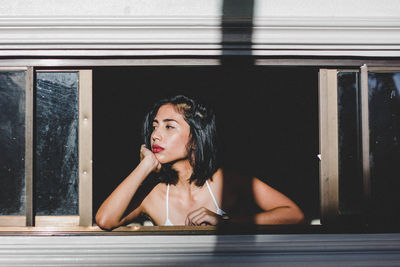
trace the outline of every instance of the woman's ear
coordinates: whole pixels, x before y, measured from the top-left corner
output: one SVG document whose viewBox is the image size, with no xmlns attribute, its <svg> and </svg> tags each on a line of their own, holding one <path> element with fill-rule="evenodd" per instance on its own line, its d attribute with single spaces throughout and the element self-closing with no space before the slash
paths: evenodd
<svg viewBox="0 0 400 267">
<path fill-rule="evenodd" d="M 195 151 L 196 149 L 196 145 L 194 141 L 192 139 L 191 144 L 191 150 Z"/>
<path fill-rule="evenodd" d="M 186 147 L 188 147 L 188 151 L 195 151 L 196 149 L 196 144 L 194 139 L 192 133 L 190 133 L 188 146 Z"/>
</svg>

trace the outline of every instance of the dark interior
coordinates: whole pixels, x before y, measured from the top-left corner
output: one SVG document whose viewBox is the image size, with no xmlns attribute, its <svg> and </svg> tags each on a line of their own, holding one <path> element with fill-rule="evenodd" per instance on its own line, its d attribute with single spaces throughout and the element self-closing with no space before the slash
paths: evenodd
<svg viewBox="0 0 400 267">
<path fill-rule="evenodd" d="M 141 135 L 142 121 L 147 109 L 157 100 L 178 94 L 198 97 L 212 105 L 217 113 L 221 164 L 226 168 L 253 175 L 287 195 L 301 207 L 309 221 L 319 217 L 318 139 L 318 69 L 314 67 L 216 66 L 181 66 L 141 67 L 98 67 L 93 69 L 93 98 L 94 120 L 93 126 L 94 170 L 94 215 L 102 202 L 113 190 L 135 167 L 139 161 L 139 148 L 143 141 Z"/>
</svg>

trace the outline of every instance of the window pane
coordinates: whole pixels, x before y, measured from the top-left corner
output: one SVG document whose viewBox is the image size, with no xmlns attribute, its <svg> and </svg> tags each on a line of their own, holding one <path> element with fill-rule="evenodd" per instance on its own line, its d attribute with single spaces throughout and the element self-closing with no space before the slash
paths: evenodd
<svg viewBox="0 0 400 267">
<path fill-rule="evenodd" d="M 371 72 L 368 76 L 369 94 L 369 113 L 370 135 L 370 153 L 371 175 L 371 185 L 372 203 L 371 210 L 374 219 L 384 223 L 395 222 L 394 218 L 399 219 L 400 213 L 400 195 L 398 191 L 400 187 L 400 73 L 375 73 Z"/>
<path fill-rule="evenodd" d="M 359 87 L 358 72 L 343 71 L 338 73 L 338 125 L 339 147 L 339 210 L 341 216 L 346 216 L 347 222 L 350 218 L 355 219 L 354 215 L 359 215 L 362 210 L 363 192 L 361 148 L 361 137 L 359 125 L 359 114 L 360 109 L 359 100 Z"/>
<path fill-rule="evenodd" d="M 6 71 L 0 73 L 0 166 L 0 215 L 24 215 L 25 213 L 25 128 L 25 101 L 26 75 L 26 71 Z"/>
<path fill-rule="evenodd" d="M 79 184 L 78 171 L 78 72 L 39 72 L 37 74 L 36 87 L 37 89 L 36 96 L 36 186 L 35 197 L 36 195 L 36 215 L 78 215 L 78 188 Z"/>
</svg>

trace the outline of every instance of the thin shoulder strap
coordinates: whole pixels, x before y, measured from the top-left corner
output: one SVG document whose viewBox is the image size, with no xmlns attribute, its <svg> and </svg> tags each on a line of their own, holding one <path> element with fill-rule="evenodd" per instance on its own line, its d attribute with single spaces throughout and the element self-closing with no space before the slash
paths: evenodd
<svg viewBox="0 0 400 267">
<path fill-rule="evenodd" d="M 207 180 L 206 183 L 207 186 L 213 201 L 217 209 L 217 214 L 222 215 L 226 213 L 221 209 L 220 208 L 213 194 L 210 186 Z"/>
<path fill-rule="evenodd" d="M 168 204 L 169 200 L 169 194 L 170 184 L 167 185 L 166 200 L 166 219 L 169 220 L 169 202 Z"/>
<path fill-rule="evenodd" d="M 168 183 L 167 187 L 166 198 L 166 219 L 164 225 L 166 226 L 170 226 L 174 225 L 172 223 L 169 219 L 169 192 L 170 186 Z"/>
</svg>

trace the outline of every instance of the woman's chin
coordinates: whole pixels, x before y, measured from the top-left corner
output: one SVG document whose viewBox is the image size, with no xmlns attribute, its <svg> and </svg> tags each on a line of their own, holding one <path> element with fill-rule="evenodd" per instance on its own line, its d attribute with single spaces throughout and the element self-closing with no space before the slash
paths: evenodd
<svg viewBox="0 0 400 267">
<path fill-rule="evenodd" d="M 167 157 L 164 155 L 159 154 L 155 154 L 156 159 L 162 164 L 169 164 L 167 163 L 174 164 L 178 162 L 185 161 L 188 159 L 186 157 L 178 158 Z"/>
<path fill-rule="evenodd" d="M 162 164 L 168 163 L 168 162 L 165 158 L 165 157 L 161 155 L 155 154 L 156 159 Z"/>
</svg>

